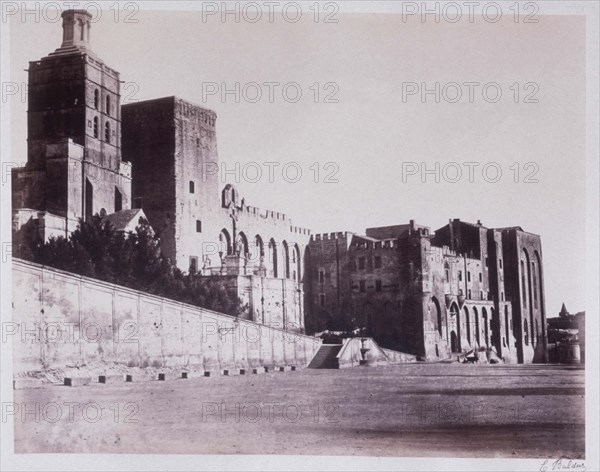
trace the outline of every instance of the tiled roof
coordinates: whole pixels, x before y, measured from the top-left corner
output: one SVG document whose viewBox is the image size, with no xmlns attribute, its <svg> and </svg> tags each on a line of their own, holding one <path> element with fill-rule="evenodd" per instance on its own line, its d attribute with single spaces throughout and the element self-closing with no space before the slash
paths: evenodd
<svg viewBox="0 0 600 472">
<path fill-rule="evenodd" d="M 138 208 L 139 209 L 129 209 L 123 210 L 107 215 L 104 219 L 104 221 L 109 221 L 116 231 L 124 231 L 130 225 L 132 221 L 137 225 L 140 217 L 145 217 L 143 210 Z"/>
</svg>

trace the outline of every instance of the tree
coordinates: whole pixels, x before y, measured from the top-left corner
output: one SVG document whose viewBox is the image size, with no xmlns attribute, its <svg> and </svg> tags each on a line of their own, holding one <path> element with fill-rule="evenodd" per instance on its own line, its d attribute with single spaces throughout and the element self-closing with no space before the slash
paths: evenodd
<svg viewBox="0 0 600 472">
<path fill-rule="evenodd" d="M 16 249 L 15 256 L 44 265 L 113 283 L 235 316 L 242 314 L 245 309 L 234 291 L 228 289 L 225 279 L 203 276 L 194 272 L 186 274 L 173 265 L 170 260 L 162 255 L 159 240 L 147 221 L 141 217 L 135 232 L 124 233 L 118 231 L 105 219 L 96 214 L 90 221 L 80 221 L 77 229 L 67 238 L 61 237 L 53 238 L 44 243 L 39 240 L 37 229 L 33 223 L 26 225 L 19 231 L 12 234 Z"/>
</svg>

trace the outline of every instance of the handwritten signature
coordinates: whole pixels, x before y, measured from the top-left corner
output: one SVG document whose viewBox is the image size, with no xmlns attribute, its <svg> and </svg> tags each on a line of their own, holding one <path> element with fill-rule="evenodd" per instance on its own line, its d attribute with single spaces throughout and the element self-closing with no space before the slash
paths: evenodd
<svg viewBox="0 0 600 472">
<path fill-rule="evenodd" d="M 545 459 L 539 468 L 540 472 L 551 472 L 556 471 L 567 470 L 586 471 L 585 462 L 580 460 L 581 461 L 566 459 L 557 459 L 555 460 Z"/>
</svg>

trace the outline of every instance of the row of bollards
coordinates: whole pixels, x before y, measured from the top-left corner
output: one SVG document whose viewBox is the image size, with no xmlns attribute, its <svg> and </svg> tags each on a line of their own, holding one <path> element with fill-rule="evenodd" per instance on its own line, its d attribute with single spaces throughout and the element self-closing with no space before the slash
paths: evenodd
<svg viewBox="0 0 600 472">
<path fill-rule="evenodd" d="M 273 372 L 297 371 L 295 364 L 289 366 L 282 366 L 253 368 L 249 370 L 244 368 L 238 369 L 223 369 L 219 372 L 221 376 L 226 376 L 245 375 L 250 372 L 253 374 L 259 374 Z M 93 382 L 91 377 L 64 377 L 64 386 L 85 386 Z M 123 381 L 123 376 L 119 374 L 113 374 L 109 375 L 99 375 L 98 379 L 98 383 L 104 384 L 111 383 L 118 383 Z M 195 377 L 213 377 L 217 374 L 213 371 L 193 372 L 183 371 L 178 379 L 189 379 L 191 374 Z M 155 380 L 162 381 L 167 380 L 167 373 L 159 373 Z M 124 378 L 124 382 L 134 382 L 134 377 L 130 374 L 126 374 Z M 149 378 L 144 380 L 154 380 Z"/>
</svg>

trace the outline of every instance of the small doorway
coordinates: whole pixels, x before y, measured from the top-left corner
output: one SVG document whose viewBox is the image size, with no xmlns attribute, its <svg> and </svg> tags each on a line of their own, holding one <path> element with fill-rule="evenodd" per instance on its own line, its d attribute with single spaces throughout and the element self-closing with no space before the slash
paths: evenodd
<svg viewBox="0 0 600 472">
<path fill-rule="evenodd" d="M 450 337 L 451 339 L 451 350 L 454 354 L 455 353 L 459 352 L 458 345 L 458 340 L 456 332 L 453 330 L 451 333 Z"/>
</svg>

